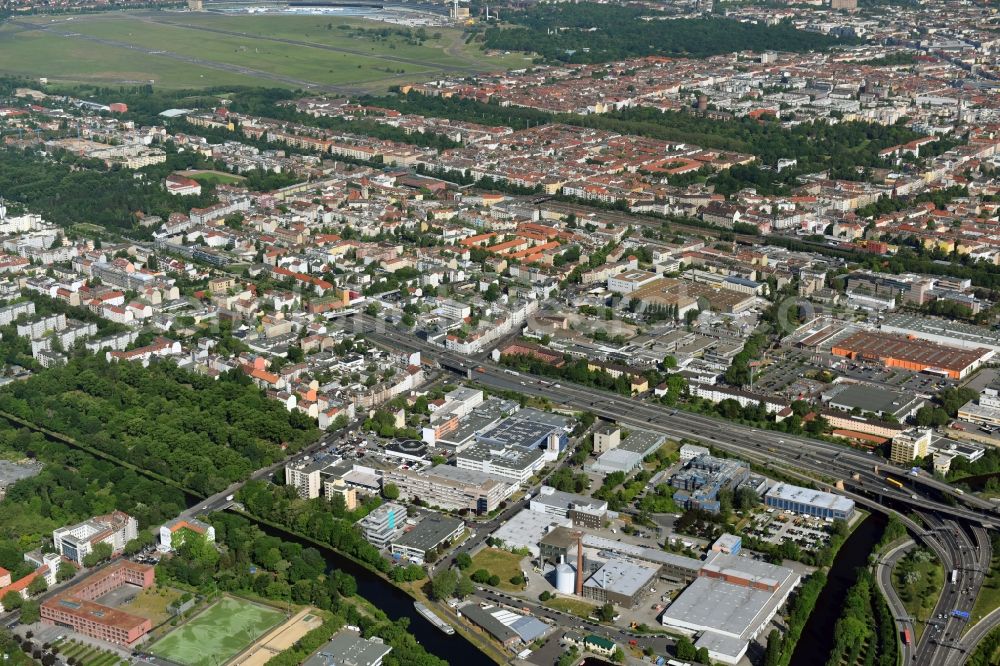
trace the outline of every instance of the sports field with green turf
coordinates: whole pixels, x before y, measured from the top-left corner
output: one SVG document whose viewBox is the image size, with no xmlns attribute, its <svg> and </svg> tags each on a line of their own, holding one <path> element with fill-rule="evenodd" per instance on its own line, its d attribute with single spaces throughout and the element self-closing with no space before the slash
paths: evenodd
<svg viewBox="0 0 1000 666">
<path fill-rule="evenodd" d="M 51 83 L 102 83 L 112 85 L 144 84 L 151 80 L 162 88 L 193 88 L 234 85 L 278 86 L 332 92 L 380 91 L 399 83 L 428 80 L 447 74 L 463 75 L 523 66 L 527 63 L 522 55 L 489 54 L 476 45 L 467 45 L 462 29 L 449 27 L 428 27 L 418 39 L 415 29 L 366 19 L 324 16 L 241 15 L 154 11 L 102 13 L 78 16 L 19 16 L 0 27 L 0 73 L 48 78 Z"/>
<path fill-rule="evenodd" d="M 284 614 L 278 610 L 250 602 L 229 597 L 224 597 L 217 602 L 149 647 L 149 652 L 186 666 L 217 666 L 229 660 L 284 620 Z"/>
</svg>

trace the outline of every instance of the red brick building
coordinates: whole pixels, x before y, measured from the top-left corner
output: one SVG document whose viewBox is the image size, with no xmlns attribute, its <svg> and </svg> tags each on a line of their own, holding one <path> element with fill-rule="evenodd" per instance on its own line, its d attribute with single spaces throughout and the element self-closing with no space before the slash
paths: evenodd
<svg viewBox="0 0 1000 666">
<path fill-rule="evenodd" d="M 46 601 L 41 606 L 41 616 L 44 623 L 66 627 L 90 637 L 130 648 L 140 641 L 152 628 L 150 620 L 95 602 L 100 597 L 127 584 L 135 585 L 144 589 L 154 585 L 154 567 L 123 560 L 90 577 L 81 583 Z"/>
</svg>

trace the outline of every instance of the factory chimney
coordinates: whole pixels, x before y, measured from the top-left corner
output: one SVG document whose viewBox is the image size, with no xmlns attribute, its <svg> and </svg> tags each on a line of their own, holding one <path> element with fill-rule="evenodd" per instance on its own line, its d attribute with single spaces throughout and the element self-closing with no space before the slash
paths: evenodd
<svg viewBox="0 0 1000 666">
<path fill-rule="evenodd" d="M 583 534 L 581 530 L 576 532 L 577 542 L 577 555 L 576 578 L 576 596 L 582 596 L 583 588 L 583 562 L 582 539 Z"/>
</svg>

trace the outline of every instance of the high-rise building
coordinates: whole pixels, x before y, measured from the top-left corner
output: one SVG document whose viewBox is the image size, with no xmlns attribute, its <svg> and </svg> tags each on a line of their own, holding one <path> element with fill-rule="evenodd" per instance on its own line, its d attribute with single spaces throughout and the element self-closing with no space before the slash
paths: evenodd
<svg viewBox="0 0 1000 666">
<path fill-rule="evenodd" d="M 918 458 L 922 458 L 927 455 L 932 436 L 932 431 L 928 429 L 914 429 L 896 435 L 893 439 L 890 455 L 890 461 L 896 464 L 909 464 Z"/>
<path fill-rule="evenodd" d="M 295 487 L 300 498 L 307 499 L 314 499 L 320 496 L 320 491 L 322 487 L 321 472 L 327 463 L 309 460 L 302 460 L 285 466 L 285 479 L 286 485 Z"/>
</svg>

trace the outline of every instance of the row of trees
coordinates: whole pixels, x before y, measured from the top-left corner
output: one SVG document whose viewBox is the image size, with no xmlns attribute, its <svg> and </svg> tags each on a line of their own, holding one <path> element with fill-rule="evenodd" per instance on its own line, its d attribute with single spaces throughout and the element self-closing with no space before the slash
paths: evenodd
<svg viewBox="0 0 1000 666">
<path fill-rule="evenodd" d="M 628 396 L 632 393 L 630 380 L 624 375 L 615 377 L 603 369 L 591 370 L 588 366 L 588 361 L 581 359 L 567 359 L 561 367 L 550 364 L 529 355 L 506 354 L 501 357 L 501 364 L 521 371 L 548 377 L 558 377 L 581 385 L 595 387 Z M 654 386 L 664 379 L 656 370 L 650 370 L 643 376 Z"/>
<path fill-rule="evenodd" d="M 433 97 L 411 93 L 404 95 L 366 98 L 365 102 L 410 113 L 512 126 L 517 129 L 553 122 L 557 122 L 664 140 L 691 143 L 709 148 L 752 153 L 765 165 L 774 165 L 781 158 L 795 158 L 796 166 L 779 172 L 763 170 L 753 166 L 735 167 L 713 177 L 717 191 L 729 192 L 746 185 L 775 190 L 797 185 L 797 175 L 830 168 L 854 179 L 862 176 L 850 174 L 857 167 L 878 167 L 886 164 L 879 152 L 884 148 L 907 142 L 920 137 L 902 123 L 884 125 L 853 121 L 832 124 L 823 122 L 801 124 L 793 128 L 785 128 L 779 123 L 747 118 L 734 119 L 723 122 L 684 112 L 663 112 L 645 107 L 628 108 L 616 112 L 583 116 L 572 114 L 556 114 L 535 109 L 509 107 L 466 99 Z M 935 150 L 936 143 L 926 149 Z"/>
</svg>

